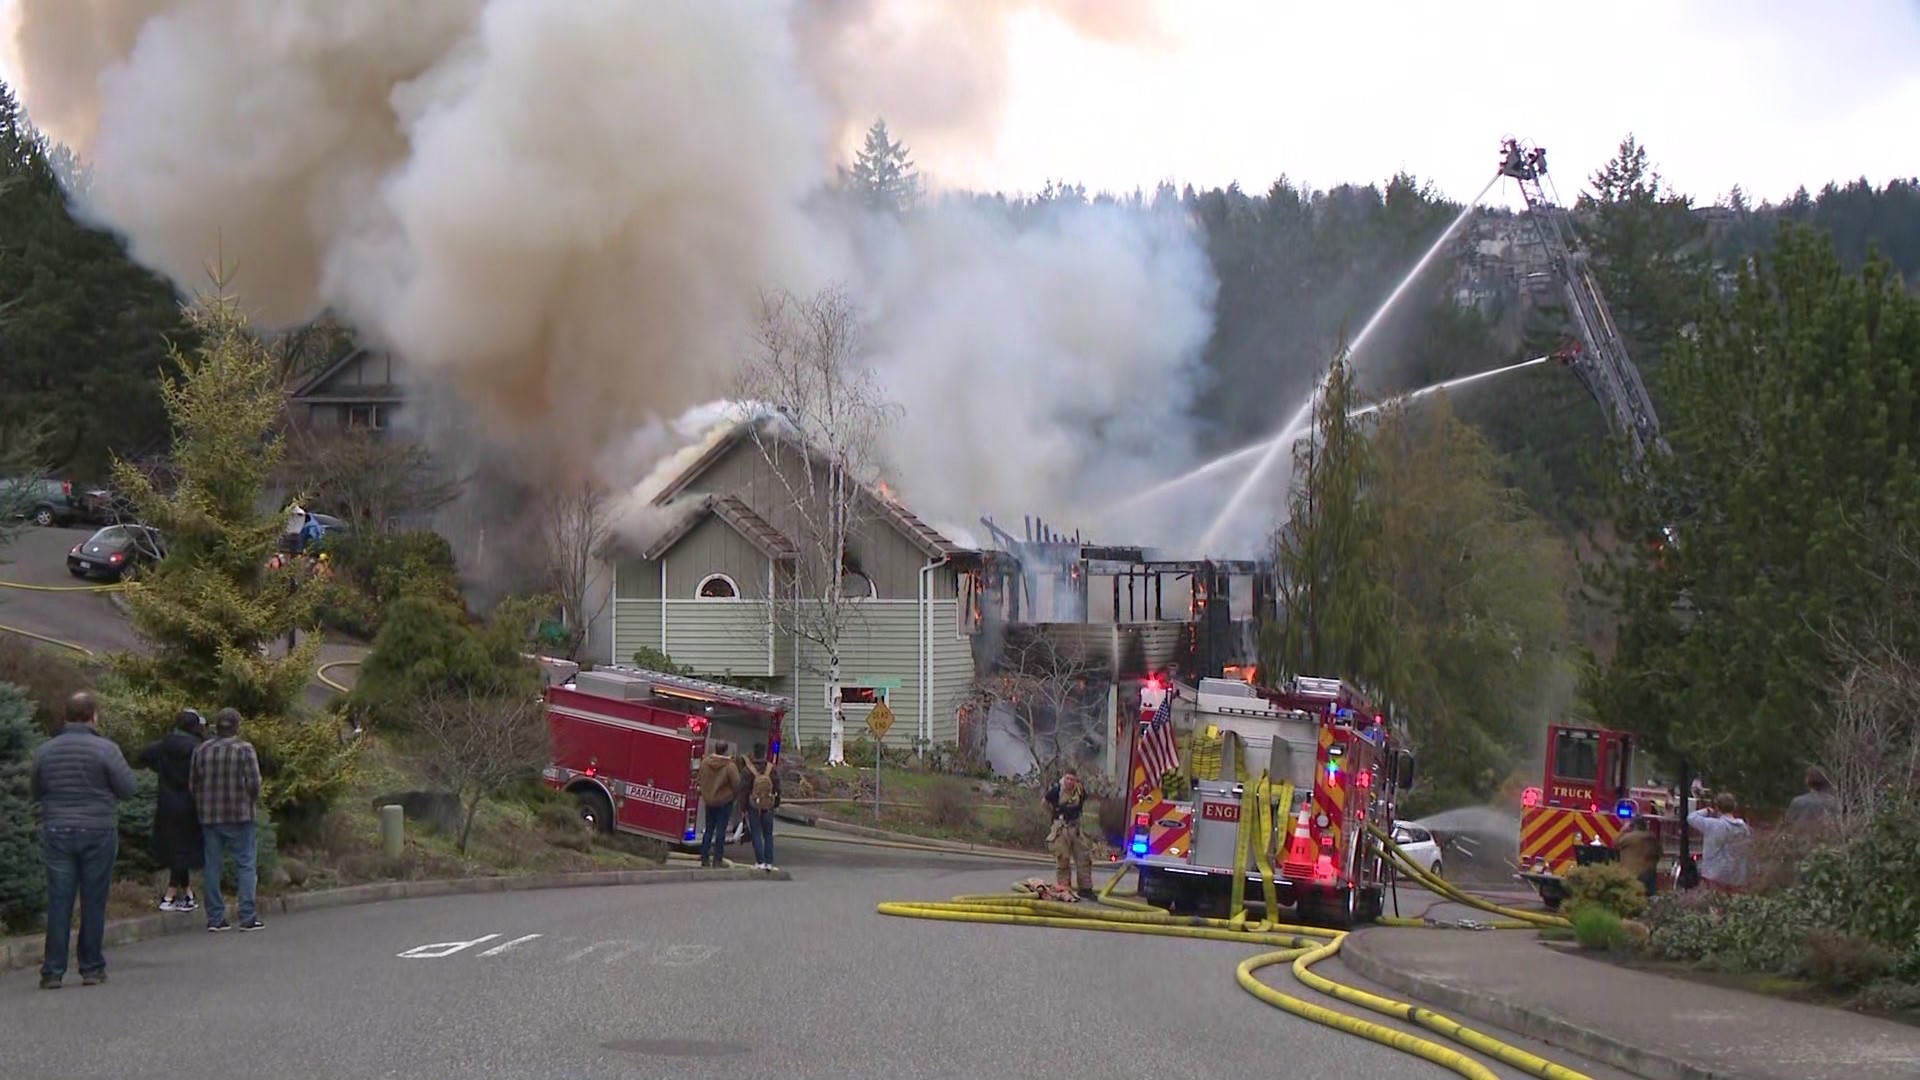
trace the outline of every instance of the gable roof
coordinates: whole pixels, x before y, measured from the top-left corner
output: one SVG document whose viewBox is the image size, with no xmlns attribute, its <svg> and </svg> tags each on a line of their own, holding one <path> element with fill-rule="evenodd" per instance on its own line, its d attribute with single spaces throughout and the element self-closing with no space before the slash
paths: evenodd
<svg viewBox="0 0 1920 1080">
<path fill-rule="evenodd" d="M 737 422 L 723 438 L 717 440 L 681 473 L 662 487 L 652 500 L 655 506 L 664 506 L 730 453 L 750 435 L 754 423 L 771 429 L 773 437 L 811 458 L 818 454 L 775 420 L 769 419 Z M 915 515 L 902 504 L 869 485 L 862 484 L 862 493 L 879 514 L 920 550 L 931 557 L 942 558 L 964 553 L 967 549 L 954 543 Z"/>
<path fill-rule="evenodd" d="M 309 402 L 315 404 L 372 402 L 377 403 L 398 402 L 404 399 L 404 390 L 396 383 L 356 383 L 336 390 L 330 385 L 344 370 L 374 355 L 375 351 L 364 346 L 356 346 L 301 382 L 288 396 L 292 400 Z M 387 353 L 387 358 L 391 364 L 393 354 Z"/>
<path fill-rule="evenodd" d="M 702 495 L 683 504 L 675 503 L 672 508 L 683 511 L 675 522 L 641 552 L 641 557 L 649 561 L 658 560 L 710 516 L 716 516 L 768 558 L 777 561 L 790 560 L 798 556 L 798 548 L 777 529 L 740 500 L 731 496 Z"/>
</svg>

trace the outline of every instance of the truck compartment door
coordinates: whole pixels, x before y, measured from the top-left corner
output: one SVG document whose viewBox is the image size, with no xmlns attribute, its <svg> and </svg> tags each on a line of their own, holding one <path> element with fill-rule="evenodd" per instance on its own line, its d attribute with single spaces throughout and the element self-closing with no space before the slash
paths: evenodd
<svg viewBox="0 0 1920 1080">
<path fill-rule="evenodd" d="M 686 842 L 687 814 L 697 801 L 693 772 L 698 763 L 693 738 L 684 735 L 629 729 L 630 762 L 623 781 L 615 793 L 619 800 L 615 817 L 619 828 L 678 844 Z"/>
</svg>

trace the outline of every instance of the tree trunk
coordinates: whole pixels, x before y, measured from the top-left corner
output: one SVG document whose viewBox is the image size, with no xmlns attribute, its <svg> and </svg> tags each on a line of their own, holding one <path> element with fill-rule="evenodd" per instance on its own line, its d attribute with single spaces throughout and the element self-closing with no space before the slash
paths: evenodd
<svg viewBox="0 0 1920 1080">
<path fill-rule="evenodd" d="M 841 684 L 840 662 L 836 647 L 830 651 L 828 679 L 828 699 L 831 710 L 828 763 L 833 766 L 846 764 L 844 749 L 844 714 L 840 700 Z"/>
<path fill-rule="evenodd" d="M 459 853 L 464 856 L 467 851 L 469 837 L 480 806 L 484 798 L 484 788 L 475 791 L 467 805 L 456 846 Z"/>
</svg>

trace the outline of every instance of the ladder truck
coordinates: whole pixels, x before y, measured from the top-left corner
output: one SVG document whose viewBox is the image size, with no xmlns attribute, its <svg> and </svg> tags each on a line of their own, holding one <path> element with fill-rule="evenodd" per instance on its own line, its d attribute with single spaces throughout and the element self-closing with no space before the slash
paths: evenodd
<svg viewBox="0 0 1920 1080">
<path fill-rule="evenodd" d="M 1550 266 L 1565 295 L 1578 338 L 1555 354 L 1575 375 L 1606 411 L 1609 425 L 1628 442 L 1636 464 L 1650 449 L 1668 452 L 1650 396 L 1621 339 L 1605 299 L 1592 272 L 1587 253 L 1577 246 L 1569 213 L 1550 196 L 1543 182 L 1547 175 L 1546 150 L 1510 137 L 1503 142 L 1500 175 L 1516 180 Z"/>
</svg>

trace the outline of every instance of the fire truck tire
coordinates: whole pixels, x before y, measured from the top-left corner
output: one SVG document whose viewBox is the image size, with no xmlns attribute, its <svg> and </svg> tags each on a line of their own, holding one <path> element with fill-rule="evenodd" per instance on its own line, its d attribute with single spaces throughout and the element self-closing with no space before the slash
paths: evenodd
<svg viewBox="0 0 1920 1080">
<path fill-rule="evenodd" d="M 592 787 L 581 787 L 574 790 L 581 820 L 596 832 L 609 833 L 614 832 L 614 818 L 611 804 L 604 792 Z"/>
</svg>

